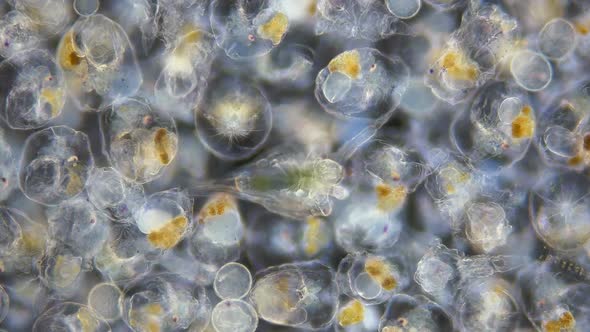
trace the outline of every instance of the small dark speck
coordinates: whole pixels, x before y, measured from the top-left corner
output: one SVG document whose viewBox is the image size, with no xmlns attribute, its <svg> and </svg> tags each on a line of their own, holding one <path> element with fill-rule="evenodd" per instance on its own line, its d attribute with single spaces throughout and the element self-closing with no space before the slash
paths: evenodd
<svg viewBox="0 0 590 332">
<path fill-rule="evenodd" d="M 434 72 L 434 69 L 430 69 L 429 72 L 431 74 L 435 73 Z"/>
<path fill-rule="evenodd" d="M 5 42 L 4 45 L 5 47 L 9 47 L 10 43 L 9 42 Z"/>
<path fill-rule="evenodd" d="M 383 231 L 385 234 L 388 230 L 388 226 L 386 226 L 388 225 L 384 226 Z"/>
</svg>

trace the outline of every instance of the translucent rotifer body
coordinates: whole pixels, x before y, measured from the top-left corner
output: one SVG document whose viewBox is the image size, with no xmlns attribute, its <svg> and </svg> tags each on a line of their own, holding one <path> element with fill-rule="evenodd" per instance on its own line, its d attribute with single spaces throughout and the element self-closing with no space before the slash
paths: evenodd
<svg viewBox="0 0 590 332">
<path fill-rule="evenodd" d="M 282 39 L 289 29 L 289 18 L 277 8 L 270 7 L 267 1 L 254 1 L 240 0 L 236 1 L 214 0 L 210 6 L 210 17 L 211 27 L 217 43 L 231 59 L 240 59 L 260 56 L 269 52 L 272 48 L 281 43 Z"/>
<path fill-rule="evenodd" d="M 65 74 L 67 86 L 70 93 L 80 110 L 98 110 L 118 99 L 132 96 L 139 88 L 143 80 L 141 72 L 133 49 L 126 34 L 119 24 L 100 14 L 81 18 L 64 34 L 57 50 L 57 61 Z"/>
<path fill-rule="evenodd" d="M 110 219 L 116 221 L 131 221 L 133 212 L 140 208 L 145 202 L 144 190 L 142 186 L 129 181 L 124 178 L 111 167 L 95 168 L 88 179 L 86 190 L 90 201 L 98 211 L 102 212 Z"/>
<path fill-rule="evenodd" d="M 8 273 L 14 273 L 31 274 L 33 266 L 31 262 L 41 257 L 46 246 L 47 242 L 47 231 L 45 226 L 33 221 L 21 211 L 16 209 L 10 208 L 0 207 L 0 232 L 2 235 L 0 239 L 0 260 L 1 272 Z"/>
<path fill-rule="evenodd" d="M 255 67 L 257 75 L 266 81 L 272 84 L 279 84 L 283 85 L 288 89 L 293 88 L 300 89 L 305 88 L 311 85 L 313 81 L 313 67 L 314 51 L 306 46 L 298 44 L 287 44 L 283 43 L 268 54 L 256 61 Z"/>
<path fill-rule="evenodd" d="M 0 106 L 0 115 L 11 129 L 35 129 L 44 125 L 61 114 L 66 98 L 65 84 L 62 70 L 57 66 L 53 57 L 45 51 L 39 50 L 29 50 L 7 59 L 0 63 L 0 98 L 5 101 Z"/>
<path fill-rule="evenodd" d="M 382 311 L 380 307 L 367 305 L 364 304 L 358 300 L 349 298 L 345 296 L 341 296 L 341 299 L 338 312 L 334 324 L 334 330 L 337 332 L 363 332 L 376 331 L 378 330 L 380 315 Z"/>
<path fill-rule="evenodd" d="M 400 332 L 421 331 L 440 332 L 453 330 L 453 320 L 451 316 L 437 304 L 422 296 L 413 297 L 405 294 L 397 294 L 388 302 L 386 310 L 382 317 L 379 326 L 379 331 L 384 332 Z"/>
<path fill-rule="evenodd" d="M 317 3 L 317 18 L 315 30 L 317 35 L 332 33 L 351 38 L 360 38 L 373 41 L 383 39 L 395 34 L 408 34 L 408 29 L 406 24 L 388 10 L 385 3 L 378 1 L 371 1 L 349 0 L 340 1 L 328 0 L 319 0 Z"/>
<path fill-rule="evenodd" d="M 0 19 L 0 56 L 7 58 L 14 56 L 17 53 L 26 50 L 32 49 L 40 45 L 43 39 L 43 37 L 39 35 L 34 21 L 20 11 L 14 10 L 2 15 Z"/>
<path fill-rule="evenodd" d="M 123 304 L 123 321 L 134 331 L 139 332 L 162 331 L 183 331 L 187 329 L 197 331 L 201 331 L 207 326 L 211 312 L 211 305 L 203 288 L 197 287 L 190 283 L 171 274 L 157 274 L 137 280 L 125 289 Z"/>
<path fill-rule="evenodd" d="M 213 309 L 211 315 L 211 323 L 216 332 L 254 332 L 258 325 L 258 316 L 252 305 L 244 301 L 235 299 L 233 299 L 220 301 Z"/>
<path fill-rule="evenodd" d="M 249 270 L 242 264 L 232 262 L 224 265 L 217 271 L 214 282 L 214 289 L 216 294 L 223 299 L 240 299 L 247 295 L 252 285 L 252 277 Z"/>
<path fill-rule="evenodd" d="M 317 329 L 327 327 L 332 321 L 336 313 L 338 300 L 338 288 L 334 279 L 334 273 L 330 268 L 316 261 L 287 264 L 269 268 L 261 271 L 256 275 L 256 281 L 249 297 L 261 318 L 272 323 L 300 328 L 306 328 Z"/>
<path fill-rule="evenodd" d="M 23 13 L 33 20 L 43 34 L 50 35 L 62 32 L 66 25 L 70 23 L 72 16 L 70 11 L 71 7 L 71 2 L 64 0 L 7 0 L 15 9 Z"/>
<path fill-rule="evenodd" d="M 490 252 L 506 244 L 508 237 L 512 231 L 512 227 L 506 216 L 506 212 L 504 208 L 509 209 L 508 202 L 499 202 L 506 204 L 504 207 L 492 200 L 481 199 L 472 201 L 466 205 L 466 218 L 465 233 L 467 238 L 476 250 L 486 253 Z"/>
<path fill-rule="evenodd" d="M 9 309 L 10 305 L 10 299 L 8 294 L 4 288 L 4 287 L 0 286 L 0 322 L 1 322 L 5 319 L 8 314 Z"/>
<path fill-rule="evenodd" d="M 537 234 L 548 246 L 561 251 L 578 251 L 590 240 L 590 226 L 585 221 L 590 213 L 588 191 L 589 181 L 586 176 L 573 172 L 549 174 L 546 178 L 540 180 L 533 190 L 529 199 L 530 220 Z"/>
<path fill-rule="evenodd" d="M 84 305 L 71 302 L 64 302 L 56 305 L 49 308 L 38 317 L 33 327 L 33 332 L 72 332 L 76 331 L 99 332 L 111 332 L 109 324 L 92 309 Z"/>
<path fill-rule="evenodd" d="M 23 193 L 30 199 L 44 205 L 56 205 L 79 194 L 84 188 L 88 178 L 94 166 L 94 161 L 90 149 L 89 140 L 86 134 L 65 126 L 55 126 L 41 130 L 29 136 L 24 146 L 19 169 L 19 185 Z"/>
<path fill-rule="evenodd" d="M 17 167 L 16 157 L 14 154 L 13 149 L 10 145 L 5 139 L 4 131 L 0 129 L 0 156 L 3 156 L 0 160 L 0 201 L 4 201 L 6 199 L 10 197 L 11 192 L 15 189 L 17 185 L 17 181 L 16 174 L 18 166 Z"/>
<path fill-rule="evenodd" d="M 148 242 L 152 247 L 163 250 L 171 249 L 181 241 L 192 227 L 191 223 L 192 209 L 192 200 L 187 196 L 185 192 L 178 190 L 171 190 L 153 194 L 147 198 L 145 203 L 139 210 L 134 213 L 135 222 L 139 230 L 146 235 Z"/>
<path fill-rule="evenodd" d="M 121 174 L 130 181 L 140 183 L 150 182 L 160 176 L 163 171 L 176 157 L 178 142 L 176 124 L 170 115 L 164 111 L 156 110 L 145 100 L 137 98 L 122 99 L 109 107 L 101 117 L 101 129 L 104 141 L 104 147 L 114 168 Z"/>
<path fill-rule="evenodd" d="M 432 295 L 436 300 L 445 305 L 453 302 L 453 287 L 458 284 L 459 274 L 456 268 L 457 261 L 459 258 L 457 250 L 450 250 L 440 243 L 432 246 L 418 262 L 416 271 L 414 275 L 414 279 L 422 288 L 426 292 Z"/>
<path fill-rule="evenodd" d="M 496 172 L 502 168 L 509 167 L 523 158 L 535 134 L 536 126 L 535 113 L 525 91 L 513 84 L 497 81 L 493 81 L 483 86 L 481 91 L 475 98 L 470 106 L 456 116 L 451 126 L 451 140 L 461 153 L 476 167 L 485 172 Z"/>
<path fill-rule="evenodd" d="M 134 49 L 139 55 L 144 56 L 151 51 L 155 40 L 160 29 L 160 24 L 156 18 L 157 14 L 165 15 L 161 11 L 163 8 L 161 1 L 143 0 L 123 0 L 109 3 L 112 7 L 108 17 L 113 17 L 122 27 L 126 32 Z M 95 1 L 93 0 L 84 0 L 87 1 Z M 165 35 L 163 31 L 161 35 Z"/>
<path fill-rule="evenodd" d="M 197 134 L 201 141 L 213 154 L 222 159 L 237 160 L 248 158 L 258 151 L 265 142 L 272 128 L 272 115 L 271 106 L 266 97 L 259 88 L 251 83 L 239 80 L 224 79 L 220 81 L 211 83 L 202 103 L 197 107 L 196 118 Z"/>
</svg>

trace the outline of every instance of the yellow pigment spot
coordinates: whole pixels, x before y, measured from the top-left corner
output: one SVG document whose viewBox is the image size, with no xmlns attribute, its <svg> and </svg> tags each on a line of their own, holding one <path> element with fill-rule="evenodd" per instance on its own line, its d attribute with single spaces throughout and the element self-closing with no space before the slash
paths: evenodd
<svg viewBox="0 0 590 332">
<path fill-rule="evenodd" d="M 313 256 L 317 254 L 324 239 L 323 235 L 321 233 L 321 219 L 314 217 L 309 217 L 307 220 L 307 228 L 304 234 L 304 238 L 306 239 L 305 246 L 305 252 L 307 256 Z"/>
<path fill-rule="evenodd" d="M 575 320 L 572 314 L 568 311 L 566 311 L 556 320 L 552 320 L 546 323 L 544 327 L 544 331 L 549 332 L 558 332 L 575 331 Z"/>
<path fill-rule="evenodd" d="M 148 240 L 154 247 L 162 249 L 166 249 L 174 247 L 180 240 L 186 228 L 188 221 L 185 216 L 177 216 L 169 222 L 163 226 L 156 230 L 148 234 Z"/>
<path fill-rule="evenodd" d="M 404 202 L 407 195 L 407 191 L 405 187 L 401 185 L 393 187 L 383 183 L 381 183 L 376 186 L 375 192 L 376 191 L 378 201 L 377 206 L 381 211 L 390 211 L 400 206 Z"/>
<path fill-rule="evenodd" d="M 403 330 L 401 328 L 394 326 L 387 326 L 383 328 L 382 332 L 402 332 Z"/>
<path fill-rule="evenodd" d="M 84 184 L 78 173 L 75 169 L 77 167 L 72 167 L 74 168 L 68 168 L 68 171 L 69 179 L 65 190 L 66 194 L 71 195 L 69 196 L 75 195 L 81 191 L 83 190 Z"/>
<path fill-rule="evenodd" d="M 461 53 L 453 51 L 447 51 L 443 56 L 441 62 L 442 66 L 451 77 L 458 80 L 471 81 L 476 80 L 479 74 L 478 69 L 474 66 L 468 63 L 466 57 Z"/>
<path fill-rule="evenodd" d="M 258 33 L 262 38 L 271 40 L 274 45 L 278 45 L 286 32 L 288 27 L 288 18 L 285 14 L 281 13 L 276 13 L 270 20 L 258 27 Z"/>
<path fill-rule="evenodd" d="M 364 307 L 361 302 L 357 300 L 353 300 L 344 307 L 341 310 L 338 317 L 338 321 L 341 326 L 348 326 L 360 323 L 364 320 Z"/>
<path fill-rule="evenodd" d="M 338 72 L 344 74 L 353 79 L 357 79 L 361 72 L 360 57 L 359 51 L 356 50 L 346 51 L 333 58 L 328 65 L 329 72 Z"/>
<path fill-rule="evenodd" d="M 99 325 L 99 324 L 98 320 L 94 317 L 93 316 L 89 310 L 85 308 L 80 308 L 78 311 L 76 316 L 81 324 L 82 332 L 92 332 L 96 331 Z"/>
<path fill-rule="evenodd" d="M 391 269 L 387 263 L 381 258 L 375 257 L 369 257 L 365 262 L 365 270 L 374 281 L 378 284 L 384 289 L 388 291 L 393 290 L 397 286 L 397 282 L 392 273 Z"/>
<path fill-rule="evenodd" d="M 56 117 L 61 108 L 63 103 L 63 92 L 59 89 L 47 88 L 41 89 L 41 98 L 47 103 L 51 106 L 51 116 Z"/>
<path fill-rule="evenodd" d="M 576 31 L 582 35 L 587 35 L 590 31 L 590 29 L 585 25 L 581 23 L 577 22 L 573 24 L 575 25 L 574 26 L 576 30 Z"/>
<path fill-rule="evenodd" d="M 63 255 L 58 255 L 56 259 L 54 268 L 53 275 L 56 279 L 56 283 L 61 287 L 65 287 L 70 285 L 77 277 L 81 271 L 81 267 L 76 261 L 68 259 L 68 261 Z"/>
<path fill-rule="evenodd" d="M 27 253 L 40 253 L 44 250 L 45 246 L 45 238 L 43 237 L 44 231 L 40 228 L 33 231 L 24 231 L 21 239 L 22 247 Z"/>
<path fill-rule="evenodd" d="M 317 2 L 318 1 L 314 0 L 313 1 L 312 0 L 308 6 L 307 11 L 310 16 L 314 16 L 316 14 L 317 10 Z"/>
<path fill-rule="evenodd" d="M 135 328 L 145 329 L 146 332 L 161 332 L 160 323 L 158 318 L 163 312 L 161 305 L 153 303 L 149 303 L 144 307 L 139 310 L 135 310 L 131 311 L 130 315 L 130 325 Z M 147 315 L 147 317 L 144 316 Z"/>
<path fill-rule="evenodd" d="M 64 38 L 64 43 L 58 54 L 58 59 L 60 64 L 64 69 L 71 70 L 80 65 L 83 59 L 82 55 L 78 53 L 74 44 L 74 37 L 73 32 L 68 32 Z"/>
<path fill-rule="evenodd" d="M 159 161 L 164 165 L 168 165 L 171 161 L 172 157 L 174 154 L 173 150 L 175 149 L 175 145 L 170 136 L 172 135 L 165 128 L 161 128 L 156 131 L 154 137 L 154 141 L 156 153 Z"/>
<path fill-rule="evenodd" d="M 585 158 L 581 155 L 579 154 L 569 159 L 567 163 L 568 163 L 569 166 L 576 166 L 582 163 L 584 159 Z"/>
<path fill-rule="evenodd" d="M 518 116 L 513 120 L 512 125 L 512 138 L 529 138 L 533 136 L 535 123 L 532 117 L 532 110 L 530 106 L 526 105 L 522 109 Z"/>
<path fill-rule="evenodd" d="M 470 175 L 468 173 L 462 172 L 452 167 L 448 167 L 440 171 L 440 175 L 442 179 L 444 188 L 448 194 L 454 194 L 456 191 L 456 185 L 461 184 L 466 182 L 470 179 Z"/>
<path fill-rule="evenodd" d="M 217 194 L 209 200 L 201 210 L 199 214 L 199 223 L 205 223 L 207 218 L 216 216 L 220 216 L 226 213 L 228 209 L 233 210 L 237 208 L 235 200 L 231 195 L 225 194 Z"/>
</svg>

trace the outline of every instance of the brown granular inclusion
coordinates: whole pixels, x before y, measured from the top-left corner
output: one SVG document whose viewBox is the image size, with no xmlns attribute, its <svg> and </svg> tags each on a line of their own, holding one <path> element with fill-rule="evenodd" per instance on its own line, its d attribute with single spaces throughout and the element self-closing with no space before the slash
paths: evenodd
<svg viewBox="0 0 590 332">
<path fill-rule="evenodd" d="M 575 320 L 572 314 L 568 311 L 566 311 L 556 320 L 552 320 L 547 322 L 544 326 L 544 332 L 571 332 L 575 331 Z"/>
<path fill-rule="evenodd" d="M 154 138 L 154 141 L 159 161 L 166 166 L 170 163 L 173 146 L 170 139 L 168 131 L 164 128 L 161 128 L 156 131 Z"/>
<path fill-rule="evenodd" d="M 186 216 L 177 216 L 169 222 L 160 228 L 148 234 L 148 240 L 154 247 L 162 249 L 168 249 L 173 247 L 180 241 L 188 223 Z"/>
</svg>

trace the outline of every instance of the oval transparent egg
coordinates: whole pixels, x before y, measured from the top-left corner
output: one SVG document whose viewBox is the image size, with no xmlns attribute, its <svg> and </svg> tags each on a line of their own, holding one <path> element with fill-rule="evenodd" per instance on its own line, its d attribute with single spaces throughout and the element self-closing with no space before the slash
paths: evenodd
<svg viewBox="0 0 590 332">
<path fill-rule="evenodd" d="M 51 307 L 41 314 L 33 326 L 32 332 L 67 332 L 82 331 L 95 332 L 111 332 L 109 324 L 92 309 L 84 305 L 71 302 L 64 302 Z"/>
<path fill-rule="evenodd" d="M 213 309 L 211 315 L 211 323 L 216 332 L 254 332 L 258 325 L 258 316 L 252 305 L 244 301 L 235 299 L 229 299 L 219 302 Z"/>
<path fill-rule="evenodd" d="M 122 313 L 121 308 L 121 299 L 123 294 L 119 288 L 115 284 L 109 283 L 101 283 L 94 286 L 90 291 L 88 295 L 88 306 L 92 309 L 107 321 L 113 321 L 119 319 Z"/>
<path fill-rule="evenodd" d="M 256 86 L 249 82 L 226 79 L 219 82 L 211 82 L 203 101 L 196 110 L 196 124 L 198 137 L 208 150 L 221 159 L 230 160 L 239 160 L 248 158 L 258 151 L 266 141 L 272 127 L 272 115 L 271 106 L 263 92 Z"/>
<path fill-rule="evenodd" d="M 556 18 L 546 23 L 542 30 L 539 32 L 538 43 L 539 50 L 547 57 L 553 59 L 560 59 L 566 56 L 575 48 L 576 42 L 576 32 L 572 24 L 567 20 L 560 18 Z"/>
<path fill-rule="evenodd" d="M 90 16 L 94 14 L 98 11 L 100 4 L 100 0 L 74 0 L 73 6 L 76 13 L 81 16 Z"/>
<path fill-rule="evenodd" d="M 223 299 L 240 299 L 247 295 L 252 285 L 252 277 L 249 270 L 242 264 L 232 262 L 224 265 L 217 271 L 214 282 L 214 289 L 216 294 Z"/>
<path fill-rule="evenodd" d="M 35 129 L 44 125 L 61 114 L 66 98 L 66 88 L 62 70 L 57 65 L 53 57 L 45 51 L 39 50 L 29 50 L 7 59 L 0 63 L 0 96 L 5 102 L 0 105 L 0 115 L 11 129 Z"/>
<path fill-rule="evenodd" d="M 388 9 L 392 14 L 401 19 L 408 19 L 413 17 L 420 11 L 421 7 L 421 0 L 387 0 L 386 3 Z"/>
<path fill-rule="evenodd" d="M 66 200 L 77 196 L 84 188 L 88 178 L 94 166 L 94 160 L 90 148 L 88 136 L 84 133 L 65 126 L 53 126 L 37 132 L 29 136 L 24 146 L 19 168 L 19 186 L 27 198 L 44 205 L 57 205 Z"/>
<path fill-rule="evenodd" d="M 525 50 L 519 52 L 514 55 L 510 63 L 510 71 L 515 81 L 523 88 L 529 91 L 540 91 L 546 88 L 553 78 L 553 70 L 550 63 L 548 61 L 543 55 L 529 50 Z"/>
</svg>

